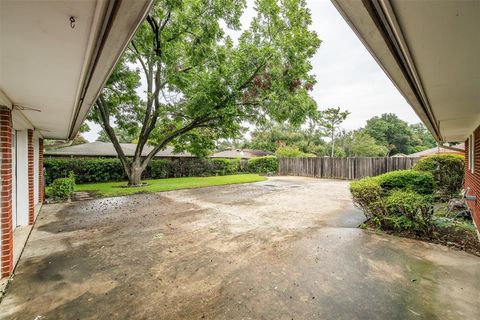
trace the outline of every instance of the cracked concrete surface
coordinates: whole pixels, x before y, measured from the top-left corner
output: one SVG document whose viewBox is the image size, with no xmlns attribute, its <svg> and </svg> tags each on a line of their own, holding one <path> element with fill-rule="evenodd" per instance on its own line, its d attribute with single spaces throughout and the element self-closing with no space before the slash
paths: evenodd
<svg viewBox="0 0 480 320">
<path fill-rule="evenodd" d="M 274 177 L 264 182 L 94 200 L 44 206 L 12 281 L 0 306 L 0 318 L 5 319 L 371 319 L 480 319 L 480 258 L 437 245 L 370 232 L 355 227 L 364 219 L 362 213 L 352 207 L 347 181 L 324 180 L 296 177 Z"/>
</svg>

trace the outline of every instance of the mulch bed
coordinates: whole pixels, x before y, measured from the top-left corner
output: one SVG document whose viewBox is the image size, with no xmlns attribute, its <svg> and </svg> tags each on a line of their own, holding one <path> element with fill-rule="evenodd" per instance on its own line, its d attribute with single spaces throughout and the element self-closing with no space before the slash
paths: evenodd
<svg viewBox="0 0 480 320">
<path fill-rule="evenodd" d="M 432 236 L 420 235 L 412 232 L 406 231 L 399 232 L 394 230 L 380 230 L 383 232 L 401 237 L 410 238 L 427 242 L 444 245 L 450 248 L 467 252 L 480 257 L 480 241 L 476 234 L 463 230 L 456 230 L 453 228 L 436 228 Z M 377 231 L 380 229 L 369 220 L 364 223 L 363 226 L 368 229 Z"/>
</svg>

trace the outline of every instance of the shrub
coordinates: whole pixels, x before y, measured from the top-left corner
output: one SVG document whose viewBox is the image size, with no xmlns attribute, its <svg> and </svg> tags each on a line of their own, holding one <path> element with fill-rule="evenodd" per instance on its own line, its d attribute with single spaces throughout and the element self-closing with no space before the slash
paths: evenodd
<svg viewBox="0 0 480 320">
<path fill-rule="evenodd" d="M 50 186 L 48 195 L 47 196 L 56 200 L 66 200 L 71 199 L 74 193 L 75 183 L 75 177 L 73 173 L 74 172 L 70 172 L 68 177 L 58 178 L 54 180 Z"/>
<path fill-rule="evenodd" d="M 161 160 L 152 160 L 147 167 L 144 174 L 144 178 L 151 178 L 149 179 L 158 178 L 165 178 L 169 177 L 169 173 L 171 172 L 171 161 L 167 160 L 159 159 Z"/>
<path fill-rule="evenodd" d="M 302 157 L 303 158 L 312 157 L 316 157 L 316 155 L 312 153 L 305 153 L 301 151 L 298 147 L 285 146 L 281 146 L 276 150 L 275 154 L 277 157 L 294 158 L 298 158 Z"/>
<path fill-rule="evenodd" d="M 383 198 L 384 193 L 377 179 L 373 178 L 365 178 L 360 180 L 354 181 L 350 183 L 350 191 L 352 195 L 354 204 L 364 211 L 364 213 L 367 219 L 374 217 L 386 215 L 386 209 L 385 204 Z"/>
<path fill-rule="evenodd" d="M 418 161 L 414 167 L 415 170 L 431 173 L 435 181 L 437 187 L 438 195 L 442 200 L 448 200 L 458 195 L 462 189 L 464 174 L 464 156 L 453 154 L 441 154 L 439 155 L 434 155 L 422 158 Z"/>
<path fill-rule="evenodd" d="M 401 215 L 397 216 L 387 216 L 385 217 L 379 222 L 376 224 L 380 224 L 380 227 L 387 230 L 394 230 L 399 232 L 404 231 L 416 231 L 421 229 L 417 223 L 413 220 L 410 219 L 405 216 Z"/>
<path fill-rule="evenodd" d="M 250 172 L 261 173 L 274 173 L 278 171 L 278 161 L 277 157 L 273 156 L 267 156 L 263 157 L 258 157 L 252 158 L 248 160 L 248 171 Z"/>
<path fill-rule="evenodd" d="M 395 190 L 390 193 L 386 199 L 386 204 L 389 217 L 400 216 L 412 222 L 408 228 L 401 230 L 413 229 L 413 231 L 429 234 L 432 232 L 433 228 L 432 220 L 433 216 L 433 200 L 432 196 L 421 195 L 411 190 Z M 398 230 L 399 224 L 393 228 Z M 408 224 L 403 224 L 401 225 L 405 226 Z"/>
<path fill-rule="evenodd" d="M 62 178 L 68 175 L 69 172 L 74 172 L 77 183 L 103 182 L 114 181 L 121 181 L 127 179 L 119 160 L 114 158 L 44 158 L 45 176 L 45 180 L 47 185 L 51 184 L 55 179 Z"/>
<path fill-rule="evenodd" d="M 431 173 L 413 170 L 399 170 L 383 174 L 375 177 L 384 191 L 388 192 L 392 190 L 398 189 L 411 190 L 424 195 L 433 194 L 435 190 L 435 185 L 433 177 Z"/>
<path fill-rule="evenodd" d="M 419 172 L 412 170 L 405 170 L 388 173 L 375 177 L 366 178 L 356 181 L 350 182 L 350 189 L 353 199 L 355 205 L 363 210 L 366 217 L 377 227 L 388 230 L 404 231 L 408 230 L 416 233 L 431 234 L 433 227 L 432 223 L 433 209 L 433 197 L 427 193 L 433 191 L 433 179 L 429 173 Z M 414 190 L 421 190 L 424 194 L 419 193 Z"/>
<path fill-rule="evenodd" d="M 119 160 L 115 158 L 45 158 L 44 162 L 45 170 L 45 177 L 46 185 L 50 185 L 55 179 L 67 176 L 70 171 L 75 172 L 77 183 L 89 183 L 119 181 L 125 181 L 127 177 Z M 209 159 L 187 158 L 178 158 L 173 160 L 163 159 L 155 159 L 151 161 L 142 175 L 142 179 L 157 179 L 175 177 L 204 176 L 225 175 L 249 171 L 247 161 L 239 159 Z M 254 171 L 262 167 L 252 167 L 252 172 L 264 172 L 262 171 Z"/>
</svg>

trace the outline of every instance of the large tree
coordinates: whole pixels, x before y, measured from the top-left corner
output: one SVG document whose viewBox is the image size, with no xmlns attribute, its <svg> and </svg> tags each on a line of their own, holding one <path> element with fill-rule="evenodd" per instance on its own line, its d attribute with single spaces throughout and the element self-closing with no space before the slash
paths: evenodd
<svg viewBox="0 0 480 320">
<path fill-rule="evenodd" d="M 323 155 L 325 150 L 325 143 L 322 138 L 323 134 L 316 125 L 312 124 L 316 121 L 309 117 L 307 125 L 302 127 L 294 126 L 288 123 L 283 123 L 269 122 L 255 128 L 251 135 L 251 140 L 246 143 L 246 146 L 253 149 L 258 149 L 275 153 L 279 147 L 297 148 L 302 153 L 311 153 L 319 155 Z"/>
<path fill-rule="evenodd" d="M 383 157 L 387 155 L 389 150 L 385 146 L 381 145 L 372 137 L 366 133 L 364 129 L 361 129 L 353 131 L 345 132 L 346 131 L 341 132 L 336 140 L 339 148 L 343 149 L 345 157 Z"/>
<path fill-rule="evenodd" d="M 393 155 L 397 153 L 403 153 L 408 154 L 415 151 L 413 148 L 421 143 L 420 141 L 415 139 L 414 134 L 407 122 L 404 121 L 398 118 L 398 116 L 392 113 L 383 114 L 379 117 L 377 116 L 367 120 L 367 124 L 365 127 L 365 132 L 375 139 L 378 143 L 387 147 L 389 151 L 388 155 Z"/>
<path fill-rule="evenodd" d="M 159 0 L 129 45 L 126 53 L 97 100 L 91 119 L 101 124 L 113 143 L 129 180 L 129 185 L 139 185 L 142 172 L 156 153 L 171 143 L 178 151 L 184 150 L 199 154 L 213 147 L 214 141 L 220 138 L 234 138 L 241 131 L 243 122 L 261 123 L 267 119 L 282 121 L 288 120 L 294 124 L 302 123 L 307 115 L 316 110 L 316 104 L 308 94 L 315 82 L 310 61 L 320 44 L 317 35 L 309 29 L 311 19 L 305 0 L 255 0 L 256 15 L 249 26 L 236 41 L 226 36 L 222 26 L 240 30 L 240 17 L 245 7 L 245 0 Z M 138 143 L 133 159 L 127 159 L 121 148 L 112 123 L 125 128 L 139 126 Z M 144 157 L 140 156 L 147 142 L 155 147 Z"/>
<path fill-rule="evenodd" d="M 437 144 L 437 143 L 432 135 L 428 130 L 424 124 L 420 123 L 415 123 L 417 124 L 412 124 L 409 126 L 414 138 L 415 142 L 414 151 L 416 152 L 421 151 L 427 149 L 434 148 Z"/>
<path fill-rule="evenodd" d="M 329 108 L 321 111 L 319 117 L 321 125 L 325 130 L 328 134 L 331 140 L 331 151 L 330 155 L 332 158 L 335 154 L 335 135 L 336 131 L 340 128 L 341 123 L 345 120 L 350 113 L 349 111 L 341 111 L 340 107 L 335 108 Z"/>
</svg>

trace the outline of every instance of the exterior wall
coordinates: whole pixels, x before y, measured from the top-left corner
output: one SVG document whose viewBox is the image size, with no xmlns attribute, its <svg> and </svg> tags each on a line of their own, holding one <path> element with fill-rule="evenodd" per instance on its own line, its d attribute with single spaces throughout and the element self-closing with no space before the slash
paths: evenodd
<svg viewBox="0 0 480 320">
<path fill-rule="evenodd" d="M 0 106 L 0 163 L 1 167 L 0 174 L 0 186 L 1 190 L 0 205 L 0 216 L 1 224 L 0 233 L 1 255 L 0 261 L 1 277 L 8 276 L 13 268 L 13 238 L 12 215 L 12 130 L 12 121 L 11 112 L 7 107 Z"/>
<path fill-rule="evenodd" d="M 477 196 L 475 201 L 467 201 L 467 204 L 472 212 L 473 218 L 477 228 L 477 230 L 480 230 L 480 126 L 474 132 L 475 141 L 474 162 L 474 171 L 473 175 L 468 167 L 469 159 L 468 160 L 469 152 L 469 144 L 467 140 L 465 144 L 466 148 L 465 153 L 465 189 L 469 188 L 468 196 L 469 195 Z"/>
<path fill-rule="evenodd" d="M 43 179 L 43 142 L 38 133 L 26 128 L 24 123 L 16 122 L 15 117 L 9 108 L 0 105 L 0 218 L 1 222 L 0 233 L 1 256 L 0 261 L 1 278 L 9 276 L 13 270 L 19 255 L 13 253 L 15 241 L 21 241 L 20 238 L 15 238 L 15 227 L 20 226 L 27 226 L 33 224 L 36 218 L 35 213 L 41 207 L 34 205 L 43 203 L 44 196 Z"/>
</svg>

